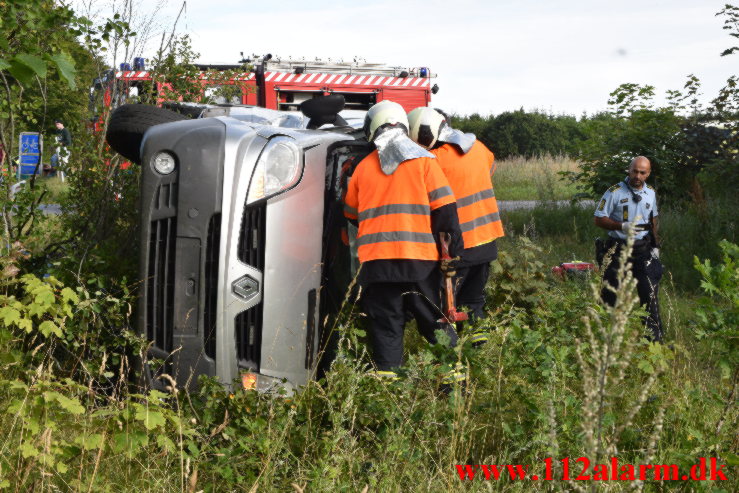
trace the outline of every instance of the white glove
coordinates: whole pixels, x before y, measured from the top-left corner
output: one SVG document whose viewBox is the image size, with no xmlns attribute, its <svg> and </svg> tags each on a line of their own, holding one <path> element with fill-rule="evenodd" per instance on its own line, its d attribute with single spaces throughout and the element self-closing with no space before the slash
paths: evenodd
<svg viewBox="0 0 739 493">
<path fill-rule="evenodd" d="M 657 249 L 656 247 L 651 249 L 651 257 L 658 260 L 660 255 L 660 251 L 658 247 Z"/>
<path fill-rule="evenodd" d="M 644 231 L 647 229 L 644 224 L 635 224 L 631 222 L 623 222 L 621 225 L 621 231 L 628 235 L 631 231 L 638 232 Z"/>
</svg>

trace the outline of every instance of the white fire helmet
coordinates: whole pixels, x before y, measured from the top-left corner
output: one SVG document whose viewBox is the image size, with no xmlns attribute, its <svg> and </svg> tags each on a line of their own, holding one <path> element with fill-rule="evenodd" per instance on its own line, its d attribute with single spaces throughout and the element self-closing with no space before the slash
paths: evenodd
<svg viewBox="0 0 739 493">
<path fill-rule="evenodd" d="M 419 107 L 408 113 L 409 127 L 409 135 L 411 139 L 426 149 L 430 149 L 437 143 L 442 129 L 448 124 L 443 115 L 431 108 L 427 107 Z"/>
<path fill-rule="evenodd" d="M 383 100 L 369 109 L 365 117 L 364 128 L 364 132 L 369 142 L 375 139 L 382 128 L 402 128 L 405 133 L 408 134 L 408 119 L 405 111 L 400 104 L 387 100 Z"/>
</svg>

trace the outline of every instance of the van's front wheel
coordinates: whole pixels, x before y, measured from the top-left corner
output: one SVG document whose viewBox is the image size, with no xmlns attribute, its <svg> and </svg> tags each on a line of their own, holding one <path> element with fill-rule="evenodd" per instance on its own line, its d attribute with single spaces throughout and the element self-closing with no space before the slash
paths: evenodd
<svg viewBox="0 0 739 493">
<path fill-rule="evenodd" d="M 153 126 L 188 119 L 185 115 L 154 106 L 139 104 L 125 104 L 114 110 L 110 117 L 106 134 L 106 139 L 111 148 L 127 159 L 140 164 L 141 159 L 140 152 L 141 142 L 146 131 Z"/>
</svg>

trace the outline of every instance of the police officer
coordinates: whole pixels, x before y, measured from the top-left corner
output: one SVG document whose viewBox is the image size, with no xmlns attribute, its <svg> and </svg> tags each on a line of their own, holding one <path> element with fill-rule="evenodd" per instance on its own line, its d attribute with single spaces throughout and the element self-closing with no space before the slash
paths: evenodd
<svg viewBox="0 0 739 493">
<path fill-rule="evenodd" d="M 480 344 L 488 340 L 488 330 L 492 327 L 484 307 L 485 302 L 484 289 L 489 277 L 490 262 L 498 258 L 496 240 L 504 235 L 492 182 L 492 175 L 494 171 L 494 154 L 471 134 L 466 134 L 451 128 L 443 114 L 431 108 L 419 107 L 409 113 L 410 137 L 420 145 L 428 149 L 437 157 L 440 166 L 448 180 L 457 200 L 457 211 L 462 232 L 464 248 L 456 265 L 457 274 L 454 280 L 457 305 L 468 307 L 470 322 L 478 321 L 471 337 L 472 344 Z"/>
<path fill-rule="evenodd" d="M 614 249 L 604 273 L 604 284 L 601 294 L 603 301 L 612 306 L 615 304 L 618 286 L 617 275 L 621 249 L 625 246 L 628 235 L 634 233 L 635 241 L 629 259 L 633 276 L 637 281 L 637 290 L 641 304 L 646 306 L 649 315 L 645 318 L 645 325 L 652 333 L 647 337 L 653 341 L 661 342 L 663 335 L 662 325 L 659 312 L 658 289 L 663 269 L 659 256 L 657 229 L 658 208 L 654 189 L 645 183 L 651 172 L 651 162 L 644 156 L 637 156 L 630 162 L 627 178 L 607 190 L 598 204 L 594 216 L 595 225 L 608 231 L 608 240 L 605 245 L 606 250 Z"/>
<path fill-rule="evenodd" d="M 440 310 L 440 281 L 438 235 L 443 231 L 452 236 L 452 254 L 457 255 L 461 239 L 454 196 L 448 182 L 433 155 L 409 139 L 407 114 L 399 104 L 386 100 L 372 107 L 366 115 L 364 130 L 369 141 L 377 147 L 356 166 L 347 186 L 344 214 L 349 220 L 358 221 L 357 239 L 363 307 L 370 319 L 369 335 L 378 376 L 395 377 L 394 369 L 402 365 L 405 310 L 409 310 L 416 318 L 420 332 L 432 343 L 436 342 L 435 329 L 444 330 L 450 337 L 452 344 L 456 344 L 456 334 L 450 325 L 438 321 L 444 316 Z"/>
</svg>

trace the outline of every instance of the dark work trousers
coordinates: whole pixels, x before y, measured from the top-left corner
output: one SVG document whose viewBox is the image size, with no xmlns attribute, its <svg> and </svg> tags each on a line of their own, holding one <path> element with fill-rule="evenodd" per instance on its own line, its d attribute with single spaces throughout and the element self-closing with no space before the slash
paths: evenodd
<svg viewBox="0 0 739 493">
<path fill-rule="evenodd" d="M 435 331 L 439 329 L 448 334 L 452 347 L 457 344 L 457 334 L 450 325 L 438 321 L 443 316 L 440 306 L 439 281 L 440 273 L 435 269 L 427 279 L 415 282 L 379 282 L 369 283 L 364 289 L 362 295 L 362 305 L 370 320 L 370 338 L 373 354 L 373 358 L 378 370 L 387 371 L 401 366 L 403 362 L 403 340 L 406 309 L 416 319 L 420 334 L 432 344 L 437 343 Z"/>
<path fill-rule="evenodd" d="M 651 331 L 651 337 L 647 337 L 652 341 L 661 342 L 663 335 L 662 325 L 659 311 L 658 294 L 659 284 L 663 271 L 663 267 L 659 259 L 653 258 L 648 250 L 644 252 L 634 254 L 629 260 L 632 264 L 632 275 L 637 281 L 637 291 L 641 305 L 646 307 L 648 314 L 644 319 L 645 326 Z M 612 257 L 610 264 L 606 268 L 604 274 L 604 282 L 618 289 L 617 274 L 619 267 L 620 245 Z M 601 290 L 601 296 L 604 302 L 612 306 L 616 303 L 616 294 L 605 287 Z"/>
<path fill-rule="evenodd" d="M 462 307 L 467 307 L 469 316 L 471 321 L 488 317 L 484 310 L 485 298 L 484 289 L 488 281 L 490 270 L 490 262 L 484 262 L 484 263 L 458 268 L 457 273 L 453 281 L 455 288 L 455 297 L 457 308 Z"/>
</svg>

